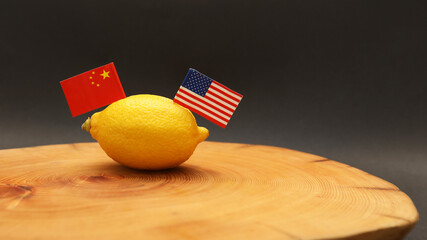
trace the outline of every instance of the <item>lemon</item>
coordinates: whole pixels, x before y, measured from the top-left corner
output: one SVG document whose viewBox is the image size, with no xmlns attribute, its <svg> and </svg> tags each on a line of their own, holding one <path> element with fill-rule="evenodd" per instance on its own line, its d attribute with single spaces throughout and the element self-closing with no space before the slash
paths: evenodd
<svg viewBox="0 0 427 240">
<path fill-rule="evenodd" d="M 192 113 L 187 109 L 175 103 L 170 99 L 160 96 L 144 94 L 127 97 L 111 104 L 102 111 L 94 114 L 81 127 L 89 132 L 93 138 L 97 140 L 101 147 L 109 157 L 121 164 L 132 168 L 157 170 L 171 168 L 179 165 L 188 159 L 193 153 L 197 145 L 208 137 L 209 132 L 206 128 L 198 127 L 195 119 Z"/>
</svg>

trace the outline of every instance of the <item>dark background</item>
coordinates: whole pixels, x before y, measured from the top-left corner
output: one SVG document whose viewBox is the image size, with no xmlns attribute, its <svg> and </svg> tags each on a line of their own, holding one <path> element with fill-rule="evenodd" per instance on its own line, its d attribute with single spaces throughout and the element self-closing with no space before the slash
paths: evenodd
<svg viewBox="0 0 427 240">
<path fill-rule="evenodd" d="M 149 93 L 173 98 L 189 67 L 193 67 L 244 95 L 243 99 L 227 128 L 223 129 L 197 116 L 198 124 L 209 128 L 211 133 L 209 140 L 273 145 L 309 152 L 352 165 L 394 183 L 412 198 L 420 213 L 420 222 L 406 239 L 426 239 L 427 195 L 427 160 L 427 1 L 325 0 L 269 1 L 216 1 L 196 0 L 174 1 L 145 0 L 97 1 L 56 1 L 2 1 L 0 12 L 0 149 L 39 145 L 93 141 L 87 133 L 80 130 L 80 125 L 92 112 L 72 118 L 59 81 L 91 69 L 114 61 L 125 91 L 127 95 Z"/>
</svg>

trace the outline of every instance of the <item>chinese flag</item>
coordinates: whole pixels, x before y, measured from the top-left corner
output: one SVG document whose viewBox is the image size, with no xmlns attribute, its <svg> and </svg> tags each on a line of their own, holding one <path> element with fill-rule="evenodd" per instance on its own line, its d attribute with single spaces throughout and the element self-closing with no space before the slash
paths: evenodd
<svg viewBox="0 0 427 240">
<path fill-rule="evenodd" d="M 62 88 L 64 93 L 73 117 L 74 117 L 109 104 L 126 97 L 114 65 L 115 64 L 111 63 L 83 73 L 60 82 Z"/>
</svg>

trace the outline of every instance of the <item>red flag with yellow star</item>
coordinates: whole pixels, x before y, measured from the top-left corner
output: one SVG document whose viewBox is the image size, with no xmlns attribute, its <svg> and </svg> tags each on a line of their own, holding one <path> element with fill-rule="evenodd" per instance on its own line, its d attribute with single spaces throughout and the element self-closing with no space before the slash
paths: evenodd
<svg viewBox="0 0 427 240">
<path fill-rule="evenodd" d="M 109 104 L 126 97 L 117 73 L 114 64 L 110 63 L 62 81 L 60 83 L 64 93 L 73 117 L 74 117 Z"/>
</svg>

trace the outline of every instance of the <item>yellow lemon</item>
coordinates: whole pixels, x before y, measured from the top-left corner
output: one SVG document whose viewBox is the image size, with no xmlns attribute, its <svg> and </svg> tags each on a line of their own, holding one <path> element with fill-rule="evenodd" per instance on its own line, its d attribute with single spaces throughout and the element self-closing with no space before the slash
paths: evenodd
<svg viewBox="0 0 427 240">
<path fill-rule="evenodd" d="M 195 118 L 189 110 L 175 103 L 171 99 L 154 95 L 142 94 L 128 97 L 124 99 L 114 102 L 102 111 L 94 114 L 81 127 L 89 132 L 93 138 L 97 140 L 101 147 L 106 153 L 111 158 L 119 163 L 129 167 L 140 169 L 163 169 L 175 167 L 187 160 L 193 153 L 197 145 L 208 137 L 209 132 L 206 128 L 198 127 Z"/>
</svg>

